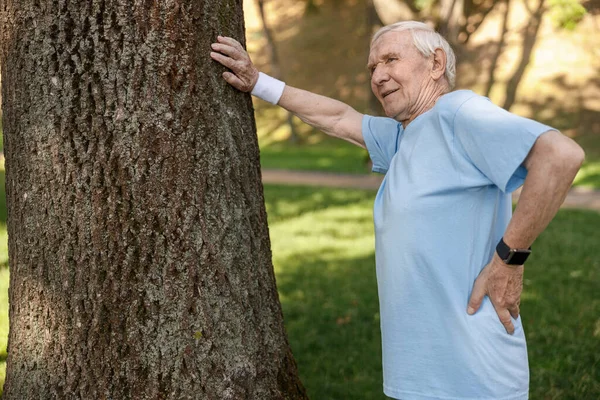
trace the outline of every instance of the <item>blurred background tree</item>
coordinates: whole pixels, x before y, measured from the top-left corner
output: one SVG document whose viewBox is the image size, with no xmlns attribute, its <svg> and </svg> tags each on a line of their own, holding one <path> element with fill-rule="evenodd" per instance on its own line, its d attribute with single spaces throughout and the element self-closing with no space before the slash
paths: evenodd
<svg viewBox="0 0 600 400">
<path fill-rule="evenodd" d="M 265 16 L 280 59 L 280 70 L 289 84 L 339 99 L 366 113 L 382 114 L 378 104 L 371 94 L 368 74 L 365 68 L 370 38 L 378 27 L 401 20 L 415 19 L 425 21 L 445 34 L 457 52 L 457 89 L 469 89 L 491 98 L 493 102 L 523 116 L 539 120 L 557 128 L 583 145 L 588 157 L 578 184 L 600 185 L 600 1 L 556 0 L 290 0 L 263 0 Z M 367 173 L 364 152 L 331 139 L 294 119 L 289 125 L 285 112 L 256 99 L 258 131 L 264 167 L 300 169 L 312 169 L 356 173 Z M 269 71 L 268 53 L 255 5 L 247 0 L 245 6 L 249 52 L 260 68 Z M 294 126 L 298 145 L 291 146 L 284 143 L 291 135 L 290 126 Z"/>
</svg>

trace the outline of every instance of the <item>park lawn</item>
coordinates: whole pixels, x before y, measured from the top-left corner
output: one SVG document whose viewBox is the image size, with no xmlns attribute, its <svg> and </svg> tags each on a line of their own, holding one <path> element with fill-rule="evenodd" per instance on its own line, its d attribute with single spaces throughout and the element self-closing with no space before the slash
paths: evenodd
<svg viewBox="0 0 600 400">
<path fill-rule="evenodd" d="M 600 135 L 589 134 L 575 139 L 586 152 L 586 158 L 584 163 L 575 180 L 574 185 L 577 186 L 593 188 L 600 190 Z"/>
<path fill-rule="evenodd" d="M 266 169 L 276 169 L 330 172 L 352 174 L 366 174 L 370 172 L 368 165 L 368 155 L 366 150 L 339 139 L 326 138 L 320 144 L 308 144 L 304 143 L 296 144 L 284 141 L 261 146 L 261 168 Z"/>
<path fill-rule="evenodd" d="M 375 276 L 372 204 L 375 193 L 371 191 L 279 186 L 267 186 L 265 190 L 276 276 L 290 342 L 296 358 L 301 376 L 311 398 L 321 400 L 383 400 L 377 290 Z M 597 295 L 600 285 L 600 256 L 597 249 L 600 212 L 561 209 L 555 219 L 535 243 L 533 256 L 527 265 L 522 300 L 522 319 L 528 336 L 532 399 L 600 399 L 600 353 L 600 300 Z M 6 295 L 8 273 L 4 260 L 0 275 L 0 322 L 1 343 L 5 347 L 8 322 Z M 3 241 L 1 258 L 6 261 L 6 228 L 1 224 L 0 233 Z M 0 350 L 0 374 L 4 369 L 5 350 L 3 346 Z"/>
<path fill-rule="evenodd" d="M 382 399 L 378 311 L 374 261 L 373 232 L 371 210 L 374 193 L 365 191 L 266 186 L 266 196 L 274 258 L 279 290 L 291 344 L 299 366 L 301 377 L 313 399 Z M 562 210 L 534 245 L 534 255 L 527 266 L 522 301 L 522 319 L 528 336 L 532 399 L 600 399 L 600 355 L 597 350 L 600 346 L 600 300 L 597 295 L 600 288 L 600 256 L 596 248 L 599 240 L 600 213 L 576 210 Z"/>
<path fill-rule="evenodd" d="M 259 100 L 255 100 L 255 109 L 257 133 L 261 156 L 261 168 L 266 169 L 278 169 L 331 172 L 355 174 L 365 174 L 369 172 L 367 151 L 346 141 L 330 137 L 323 133 L 312 128 L 295 117 L 291 119 L 296 133 L 296 141 L 290 140 L 291 132 L 290 125 L 286 118 L 287 112 L 283 109 L 270 106 Z"/>
</svg>

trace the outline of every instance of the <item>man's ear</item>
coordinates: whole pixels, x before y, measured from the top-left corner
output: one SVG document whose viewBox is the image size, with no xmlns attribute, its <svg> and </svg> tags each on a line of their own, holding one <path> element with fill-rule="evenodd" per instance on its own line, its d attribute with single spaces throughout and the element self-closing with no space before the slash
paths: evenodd
<svg viewBox="0 0 600 400">
<path fill-rule="evenodd" d="M 434 80 L 438 80 L 444 76 L 446 67 L 446 55 L 444 51 L 440 48 L 436 48 L 433 55 L 433 61 L 431 69 L 431 75 Z"/>
</svg>

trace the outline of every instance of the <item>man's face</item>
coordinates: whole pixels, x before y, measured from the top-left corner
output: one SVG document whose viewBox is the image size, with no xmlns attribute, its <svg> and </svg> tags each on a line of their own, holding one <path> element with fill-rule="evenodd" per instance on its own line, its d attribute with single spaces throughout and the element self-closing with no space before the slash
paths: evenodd
<svg viewBox="0 0 600 400">
<path fill-rule="evenodd" d="M 428 72 L 429 62 L 414 46 L 411 33 L 407 31 L 390 31 L 382 35 L 371 47 L 368 62 L 368 67 L 371 73 L 371 89 L 382 105 L 387 116 L 400 121 L 410 120 L 418 105 L 420 94 L 428 82 L 429 76 Z"/>
</svg>

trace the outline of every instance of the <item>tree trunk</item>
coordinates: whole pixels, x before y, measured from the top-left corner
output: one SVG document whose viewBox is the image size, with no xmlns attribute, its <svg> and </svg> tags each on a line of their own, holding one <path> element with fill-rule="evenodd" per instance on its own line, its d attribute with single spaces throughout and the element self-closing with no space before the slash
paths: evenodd
<svg viewBox="0 0 600 400">
<path fill-rule="evenodd" d="M 535 11 L 531 13 L 531 17 L 527 23 L 523 30 L 522 52 L 518 66 L 512 76 L 508 81 L 505 93 L 505 100 L 503 106 L 504 110 L 510 110 L 516 100 L 516 93 L 521 80 L 530 61 L 537 38 L 543 15 L 545 11 L 544 4 L 545 0 L 538 0 L 538 5 Z"/>
<path fill-rule="evenodd" d="M 455 45 L 459 43 L 458 35 L 461 27 L 465 24 L 466 19 L 464 15 L 464 7 L 463 0 L 440 0 L 440 13 L 439 32 L 451 43 Z"/>
<path fill-rule="evenodd" d="M 506 35 L 508 31 L 508 22 L 510 11 L 510 0 L 505 0 L 503 16 L 500 36 L 493 55 L 490 67 L 489 67 L 485 90 L 483 95 L 488 98 L 495 83 L 495 74 L 498 63 L 499 60 L 505 47 Z"/>
<path fill-rule="evenodd" d="M 78 2 L 63 0 L 0 0 L 1 49 L 10 267 L 10 330 L 4 399 L 217 399 L 306 399 L 285 334 L 272 265 L 252 106 L 249 96 L 233 90 L 221 79 L 222 68 L 209 59 L 210 46 L 218 34 L 243 39 L 243 18 L 240 0 L 201 0 L 116 2 L 105 0 Z"/>
<path fill-rule="evenodd" d="M 464 45 L 467 44 L 472 35 L 476 32 L 486 19 L 490 12 L 495 8 L 496 4 L 500 3 L 503 1 L 489 0 L 485 1 L 477 0 L 463 0 L 462 19 L 463 23 L 460 24 L 458 36 L 459 42 Z"/>
</svg>

